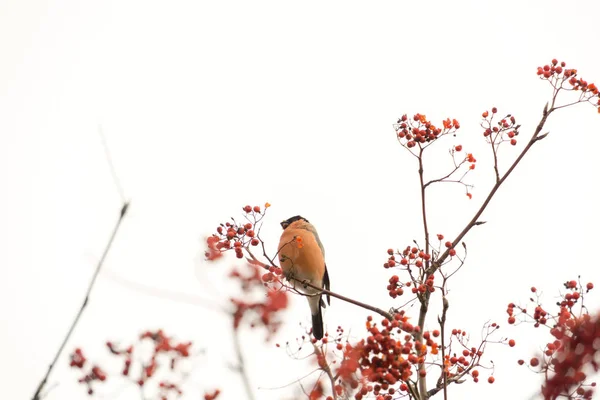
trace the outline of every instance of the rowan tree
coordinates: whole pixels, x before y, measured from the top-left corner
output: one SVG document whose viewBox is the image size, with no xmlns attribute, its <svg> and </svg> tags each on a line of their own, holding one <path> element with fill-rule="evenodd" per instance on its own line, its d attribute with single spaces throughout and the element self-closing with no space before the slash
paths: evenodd
<svg viewBox="0 0 600 400">
<path fill-rule="evenodd" d="M 537 69 L 537 76 L 551 86 L 551 96 L 534 131 L 523 139 L 521 126 L 513 114 L 499 111 L 495 106 L 484 110 L 481 115 L 481 137 L 489 146 L 493 161 L 491 166 L 479 166 L 475 154 L 468 151 L 469 143 L 459 140 L 460 122 L 450 117 L 436 124 L 422 114 L 402 115 L 393 126 L 400 146 L 415 160 L 420 189 L 420 210 L 423 230 L 421 239 L 388 251 L 382 267 L 394 272 L 386 287 L 390 297 L 398 302 L 389 312 L 346 296 L 323 289 L 323 293 L 374 312 L 365 322 L 365 337 L 354 344 L 345 340 L 341 326 L 333 337 L 328 334 L 320 341 L 312 339 L 316 363 L 323 373 L 307 396 L 312 399 L 354 398 L 358 400 L 371 396 L 379 400 L 389 400 L 402 397 L 423 400 L 439 394 L 448 399 L 448 386 L 469 379 L 476 383 L 483 379 L 491 384 L 495 382 L 493 370 L 485 360 L 486 349 L 489 344 L 498 344 L 513 348 L 516 340 L 499 334 L 500 325 L 495 322 L 484 323 L 482 341 L 474 342 L 465 330 L 449 326 L 447 319 L 448 301 L 448 283 L 466 263 L 467 249 L 464 239 L 473 228 L 484 223 L 480 218 L 499 189 L 534 145 L 549 135 L 544 131 L 551 114 L 581 103 L 591 103 L 600 114 L 599 88 L 580 77 L 576 69 L 566 67 L 566 63 L 553 59 L 550 63 Z M 547 325 L 555 340 L 548 345 L 543 363 L 534 357 L 529 364 L 533 367 L 540 367 L 546 378 L 541 394 L 548 400 L 563 396 L 569 398 L 590 398 L 595 384 L 587 382 L 586 365 L 596 369 L 595 354 L 600 342 L 597 318 L 590 316 L 583 305 L 576 314 L 573 307 L 582 303 L 582 286 L 571 280 L 557 314 L 550 317 L 538 304 L 532 317 L 537 323 L 533 326 Z M 431 232 L 436 223 L 428 218 L 428 193 L 432 186 L 443 183 L 463 185 L 468 201 L 474 197 L 468 175 L 487 167 L 493 170 L 494 184 L 477 211 L 456 234 L 448 237 L 445 233 Z M 294 285 L 283 280 L 276 256 L 267 254 L 264 242 L 258 236 L 248 241 L 241 226 L 235 222 L 221 225 L 215 234 L 208 239 L 207 259 L 216 259 L 232 248 L 239 259 L 246 257 L 250 264 L 265 269 L 261 279 L 271 292 L 295 292 Z M 438 176 L 427 176 L 427 155 L 432 147 L 447 146 L 452 168 Z M 513 159 L 509 167 L 503 171 L 499 162 L 500 149 L 505 149 L 502 153 Z M 253 217 L 261 208 L 245 206 L 242 212 Z M 432 302 L 441 302 L 440 315 L 431 315 Z M 515 305 L 509 305 L 509 324 L 515 323 Z M 415 303 L 419 311 L 417 315 L 409 315 L 406 307 Z M 525 308 L 520 308 L 518 315 L 528 315 Z M 299 281 L 295 283 L 315 287 L 308 283 Z M 437 329 L 425 328 L 437 324 Z M 586 291 L 594 286 L 589 282 Z M 524 147 L 516 147 L 522 140 Z"/>
<path fill-rule="evenodd" d="M 532 148 L 541 140 L 553 140 L 546 129 L 552 114 L 582 103 L 590 103 L 600 113 L 599 88 L 580 77 L 578 71 L 555 59 L 537 69 L 538 78 L 551 86 L 550 97 L 533 132 L 525 133 L 514 114 L 490 106 L 481 113 L 481 130 L 477 139 L 462 137 L 458 119 L 448 118 L 436 123 L 420 113 L 402 115 L 393 126 L 400 150 L 414 159 L 421 207 L 413 211 L 421 214 L 422 230 L 414 241 L 382 250 L 382 267 L 390 272 L 390 278 L 375 290 L 386 290 L 393 306 L 365 304 L 356 294 L 325 290 L 305 282 L 284 279 L 276 254 L 268 251 L 273 245 L 262 240 L 261 231 L 265 224 L 272 224 L 268 217 L 269 204 L 242 207 L 240 216 L 221 223 L 207 240 L 206 260 L 214 261 L 232 253 L 239 265 L 228 271 L 228 276 L 240 284 L 241 295 L 231 296 L 229 306 L 223 312 L 231 318 L 231 329 L 236 333 L 243 324 L 264 330 L 267 341 L 279 329 L 281 315 L 287 308 L 290 295 L 303 295 L 294 288 L 298 285 L 311 286 L 334 298 L 372 312 L 365 322 L 361 340 L 350 341 L 342 325 L 319 340 L 310 337 L 310 329 L 301 336 L 297 346 L 310 344 L 319 373 L 305 394 L 308 399 L 365 399 L 388 400 L 402 398 L 424 400 L 435 396 L 450 398 L 449 388 L 458 383 L 495 383 L 494 366 L 487 357 L 488 345 L 499 345 L 512 349 L 517 342 L 499 322 L 482 321 L 483 335 L 479 341 L 448 319 L 449 285 L 468 264 L 465 237 L 484 221 L 480 219 L 496 194 Z M 532 354 L 518 363 L 544 375 L 545 382 L 539 393 L 545 398 L 590 399 L 596 386 L 589 376 L 598 369 L 597 352 L 600 347 L 600 318 L 585 307 L 584 299 L 595 285 L 572 279 L 565 283 L 561 299 L 553 308 L 543 306 L 537 288 L 532 288 L 531 306 L 508 304 L 508 325 L 527 324 L 549 330 L 549 339 L 542 354 Z M 106 350 L 123 364 L 116 372 L 88 360 L 83 349 L 73 348 L 69 361 L 83 390 L 93 397 L 98 386 L 107 384 L 117 374 L 143 389 L 150 384 L 155 385 L 154 395 L 161 400 L 176 398 L 183 394 L 176 380 L 156 379 L 160 369 L 170 371 L 179 379 L 185 377 L 185 370 L 180 368 L 192 353 L 193 342 L 176 340 L 160 330 L 141 332 L 138 343 L 120 344 L 111 341 L 105 344 Z M 428 196 L 432 187 L 450 183 L 464 187 L 465 201 L 481 201 L 481 206 L 453 233 L 435 231 L 436 222 L 430 218 Z M 429 176 L 428 156 L 433 148 L 447 148 L 448 170 L 437 176 Z M 488 194 L 474 193 L 469 176 L 486 169 L 493 171 L 493 184 Z M 484 140 L 492 154 L 491 165 L 481 165 L 471 148 L 473 140 Z M 204 399 L 227 398 L 226 388 L 207 388 Z M 239 370 L 244 378 L 248 398 L 253 398 L 253 391 L 241 360 Z M 145 342 L 150 349 L 136 362 L 133 356 Z M 500 157 L 511 159 L 508 169 L 501 168 Z M 39 400 L 45 378 L 33 399 Z M 301 237 L 294 245 L 303 246 Z"/>
</svg>

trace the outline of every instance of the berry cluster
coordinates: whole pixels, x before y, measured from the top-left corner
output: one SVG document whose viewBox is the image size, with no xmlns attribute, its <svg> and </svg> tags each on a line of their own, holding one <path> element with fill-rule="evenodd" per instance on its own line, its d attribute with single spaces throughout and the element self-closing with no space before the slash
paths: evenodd
<svg viewBox="0 0 600 400">
<path fill-rule="evenodd" d="M 106 381 L 107 376 L 105 372 L 97 365 L 93 365 L 90 369 L 85 375 L 78 379 L 78 382 L 86 385 L 88 394 L 91 395 L 95 392 L 92 386 L 92 384 L 97 381 L 102 382 Z M 87 360 L 80 348 L 76 348 L 70 356 L 70 366 L 74 368 L 81 369 L 83 370 L 86 364 Z"/>
<path fill-rule="evenodd" d="M 168 399 L 170 394 L 173 393 L 176 397 L 180 397 L 183 393 L 182 391 L 177 384 L 170 382 L 166 381 L 162 381 L 159 383 L 160 399 L 162 400 L 166 400 Z"/>
<path fill-rule="evenodd" d="M 578 102 L 589 102 L 593 104 L 597 107 L 598 113 L 600 113 L 600 92 L 597 86 L 593 83 L 589 83 L 585 80 L 578 77 L 578 71 L 575 69 L 568 69 L 565 62 L 561 62 L 559 63 L 557 59 L 553 59 L 551 63 L 537 68 L 537 75 L 544 80 L 548 80 L 555 89 L 556 90 L 562 89 L 576 91 L 581 91 L 581 96 Z M 565 81 L 570 86 L 564 86 Z"/>
<path fill-rule="evenodd" d="M 242 320 L 250 311 L 256 318 L 252 319 L 250 323 L 251 328 L 261 324 L 266 327 L 269 337 L 276 332 L 281 323 L 280 318 L 280 312 L 286 309 L 288 305 L 288 295 L 286 291 L 273 288 L 268 285 L 269 282 L 278 282 L 282 272 L 280 268 L 271 266 L 268 272 L 262 274 L 263 268 L 250 262 L 248 266 L 250 273 L 244 276 L 238 269 L 233 269 L 229 276 L 239 281 L 242 290 L 246 298 L 230 299 L 235 309 L 233 313 L 233 326 L 236 330 L 240 325 Z M 256 292 L 265 293 L 264 300 L 260 301 L 254 301 Z"/>
<path fill-rule="evenodd" d="M 175 370 L 180 360 L 190 357 L 190 352 L 191 342 L 183 342 L 177 343 L 171 338 L 165 335 L 161 329 L 154 331 L 147 331 L 141 334 L 139 345 L 143 347 L 143 342 L 150 340 L 153 344 L 153 348 L 150 356 L 147 361 L 140 359 L 140 365 L 135 370 L 140 372 L 138 378 L 134 379 L 140 387 L 145 385 L 151 378 L 155 376 L 160 365 L 159 361 L 159 357 L 166 357 L 170 366 L 170 370 Z M 120 348 L 112 342 L 108 341 L 106 346 L 111 355 L 117 356 L 123 358 L 123 367 L 121 371 L 121 375 L 126 376 L 130 376 L 133 361 L 134 345 L 131 345 Z M 87 391 L 90 395 L 94 393 L 92 386 L 93 382 L 104 382 L 108 375 L 99 367 L 95 365 L 78 381 L 87 386 Z M 161 393 L 160 400 L 168 400 L 170 392 L 173 396 L 177 397 L 182 393 L 177 384 L 163 381 L 160 381 L 158 386 Z M 71 367 L 83 369 L 87 361 L 81 349 L 76 348 L 70 356 L 71 361 L 70 363 Z"/>
<path fill-rule="evenodd" d="M 127 376 L 129 375 L 132 361 L 133 346 L 131 345 L 126 348 L 122 349 L 117 349 L 115 345 L 110 341 L 106 343 L 106 345 L 110 352 L 114 355 L 120 356 L 124 356 L 125 360 L 124 361 L 124 366 L 122 371 L 122 375 Z"/>
<path fill-rule="evenodd" d="M 491 113 L 487 110 L 482 113 L 483 120 L 481 124 L 482 128 L 484 128 L 483 136 L 487 139 L 488 143 L 492 143 L 496 147 L 503 142 L 509 142 L 513 146 L 517 144 L 517 141 L 515 137 L 519 135 L 519 131 L 520 125 L 517 125 L 515 117 L 509 114 L 495 123 L 493 121 L 498 111 L 496 107 L 491 107 Z"/>
<path fill-rule="evenodd" d="M 158 366 L 157 357 L 161 354 L 165 354 L 170 360 L 169 364 L 171 370 L 175 369 L 176 364 L 180 359 L 190 357 L 190 352 L 191 342 L 175 343 L 172 338 L 165 335 L 163 331 L 160 329 L 154 332 L 147 331 L 140 335 L 140 340 L 150 339 L 154 344 L 154 351 L 149 362 L 144 365 L 140 379 L 138 379 L 138 383 L 141 387 L 149 377 L 153 376 Z"/>
<path fill-rule="evenodd" d="M 241 209 L 245 212 L 246 223 L 237 223 L 232 217 L 232 222 L 221 223 L 216 230 L 217 233 L 207 238 L 207 250 L 205 253 L 207 260 L 213 261 L 221 257 L 223 252 L 234 249 L 236 257 L 240 259 L 244 257 L 243 250 L 247 249 L 251 246 L 258 246 L 261 240 L 257 237 L 259 231 L 258 224 L 265 215 L 266 209 L 270 207 L 270 203 L 266 203 L 262 211 L 260 206 L 253 206 L 247 205 Z"/>
<path fill-rule="evenodd" d="M 424 252 L 416 247 L 407 246 L 402 252 L 396 252 L 392 249 L 388 249 L 387 252 L 389 256 L 388 261 L 383 264 L 384 268 L 392 268 L 399 265 L 399 266 L 408 268 L 410 266 L 414 266 L 418 268 L 423 268 L 426 262 L 431 261 L 431 255 Z M 396 256 L 400 257 L 400 261 L 397 261 Z"/>
<path fill-rule="evenodd" d="M 264 301 L 254 302 L 236 299 L 230 299 L 235 308 L 233 315 L 233 325 L 234 329 L 238 329 L 244 316 L 248 315 L 248 312 L 252 311 L 256 317 L 250 322 L 250 326 L 254 327 L 258 325 L 264 325 L 267 329 L 269 335 L 268 338 L 275 333 L 281 324 L 279 317 L 279 312 L 285 310 L 288 305 L 288 301 L 287 292 L 280 290 L 269 290 Z"/>
<path fill-rule="evenodd" d="M 426 279 L 424 283 L 420 283 L 418 282 L 414 284 L 410 281 L 403 283 L 399 281 L 399 277 L 397 275 L 393 275 L 389 280 L 389 283 L 387 287 L 388 293 L 390 297 L 395 298 L 404 294 L 404 287 L 411 288 L 411 294 L 422 294 L 428 292 L 435 292 L 434 281 L 434 275 L 430 274 Z"/>
<path fill-rule="evenodd" d="M 566 290 L 556 304 L 558 308 L 557 314 L 552 314 L 544 310 L 539 302 L 539 297 L 529 300 L 535 303 L 533 314 L 529 314 L 526 308 L 516 306 L 512 303 L 508 305 L 509 323 L 514 324 L 516 320 L 515 307 L 519 310 L 523 320 L 532 319 L 535 327 L 547 326 L 554 339 L 547 343 L 540 358 L 532 357 L 528 364 L 533 368 L 539 368 L 539 372 L 543 373 L 546 379 L 542 389 L 542 394 L 545 399 L 555 399 L 560 396 L 570 399 L 591 399 L 596 382 L 586 383 L 587 377 L 586 369 L 590 367 L 596 371 L 600 368 L 596 361 L 600 355 L 598 343 L 600 339 L 600 317 L 590 315 L 583 303 L 583 294 L 588 292 L 595 287 L 591 282 L 584 286 L 574 280 L 563 283 Z M 537 288 L 532 287 L 531 291 L 537 295 Z M 518 363 L 524 365 L 525 361 L 521 359 Z M 579 310 L 574 309 L 579 304 Z"/>
<path fill-rule="evenodd" d="M 383 265 L 384 269 L 399 267 L 408 270 L 412 266 L 422 270 L 431 259 L 431 254 L 426 253 L 416 247 L 407 246 L 402 252 L 396 252 L 392 249 L 387 249 L 388 259 Z M 410 287 L 412 294 L 422 294 L 426 292 L 435 292 L 433 273 L 427 277 L 424 273 L 420 273 L 419 276 L 426 276 L 424 281 L 416 278 L 405 283 L 400 282 L 398 275 L 394 275 L 389 279 L 387 287 L 388 293 L 390 297 L 395 298 L 404 294 L 404 287 Z M 399 261 L 396 259 L 398 255 Z"/>
<path fill-rule="evenodd" d="M 420 366 L 425 360 L 427 353 L 438 354 L 440 345 L 432 339 L 439 336 L 439 331 L 427 332 L 423 333 L 423 342 L 416 339 L 420 327 L 411 325 L 404 311 L 399 311 L 392 321 L 383 318 L 380 326 L 373 322 L 373 318 L 368 316 L 366 326 L 370 335 L 353 346 L 347 343 L 344 350 L 344 355 L 338 373 L 342 380 L 349 383 L 351 387 L 358 390 L 355 396 L 355 400 L 360 400 L 371 393 L 379 398 L 387 400 L 392 399 L 395 394 L 406 394 L 409 390 L 411 378 L 415 372 L 421 377 L 426 376 L 427 371 Z M 357 377 L 360 372 L 360 382 Z"/>
<path fill-rule="evenodd" d="M 467 337 L 467 332 L 460 329 L 452 329 L 451 333 L 449 351 L 450 354 L 445 355 L 444 364 L 446 374 L 449 379 L 470 372 L 474 382 L 479 382 L 479 372 L 476 370 L 472 370 L 478 363 L 483 354 L 483 350 L 473 347 L 468 348 Z M 463 349 L 459 353 L 453 352 L 451 353 L 454 342 Z M 497 325 L 491 324 L 492 329 L 497 329 Z"/>
<path fill-rule="evenodd" d="M 405 113 L 397 122 L 394 126 L 398 139 L 403 147 L 410 149 L 418 145 L 421 148 L 426 147 L 427 143 L 431 142 L 438 138 L 450 133 L 454 133 L 460 126 L 459 122 L 455 119 L 447 119 L 442 122 L 443 128 L 439 128 L 434 125 L 422 114 L 415 114 L 410 120 Z"/>
</svg>

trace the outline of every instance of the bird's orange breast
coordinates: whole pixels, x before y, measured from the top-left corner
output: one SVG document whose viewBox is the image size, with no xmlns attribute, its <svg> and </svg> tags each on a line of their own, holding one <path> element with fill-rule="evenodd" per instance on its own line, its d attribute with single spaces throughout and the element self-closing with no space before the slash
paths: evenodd
<svg viewBox="0 0 600 400">
<path fill-rule="evenodd" d="M 305 229 L 296 229 L 290 225 L 283 233 L 280 240 L 278 258 L 283 271 L 287 274 L 292 273 L 295 278 L 302 280 L 308 280 L 312 283 L 321 286 L 323 277 L 325 270 L 325 263 L 323 255 L 319 246 L 313 234 L 309 231 Z M 300 241 L 295 240 L 295 237 L 301 237 Z"/>
</svg>

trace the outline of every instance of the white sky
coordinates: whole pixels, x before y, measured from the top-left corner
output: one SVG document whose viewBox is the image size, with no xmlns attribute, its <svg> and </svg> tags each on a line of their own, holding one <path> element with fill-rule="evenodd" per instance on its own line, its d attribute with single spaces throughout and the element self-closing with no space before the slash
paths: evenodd
<svg viewBox="0 0 600 400">
<path fill-rule="evenodd" d="M 183 399 L 197 399 L 202 390 L 222 387 L 225 399 L 239 398 L 239 378 L 227 367 L 234 363 L 228 321 L 204 308 L 143 295 L 119 283 L 125 278 L 140 284 L 224 302 L 229 285 L 220 277 L 230 264 L 207 265 L 202 261 L 203 237 L 246 204 L 273 203 L 266 231 L 272 251 L 277 244 L 280 220 L 300 213 L 315 223 L 326 248 L 333 291 L 385 308 L 400 304 L 388 298 L 385 287 L 391 273 L 381 268 L 388 247 L 402 248 L 421 236 L 414 160 L 395 141 L 392 125 L 401 114 L 421 112 L 438 122 L 449 116 L 462 122 L 458 142 L 478 158 L 473 201 L 466 198 L 461 187 L 442 186 L 430 196 L 432 232 L 456 235 L 476 210 L 491 185 L 492 173 L 478 123 L 481 112 L 493 106 L 514 114 L 523 125 L 518 148 L 503 148 L 504 158 L 517 154 L 538 120 L 551 88 L 535 76 L 536 67 L 557 56 L 590 81 L 600 81 L 600 56 L 596 52 L 600 3 L 594 0 L 573 2 L 553 1 L 292 2 L 19 1 L 0 2 L 0 183 L 4 194 L 0 199 L 0 341 L 3 345 L 0 379 L 5 399 L 29 399 L 79 307 L 89 279 L 118 214 L 120 200 L 104 158 L 97 127 L 102 126 L 131 209 L 92 294 L 88 308 L 67 348 L 82 346 L 96 362 L 109 361 L 102 343 L 108 339 L 131 341 L 142 329 L 159 327 L 206 350 L 197 360 Z M 470 254 L 465 268 L 451 281 L 449 326 L 467 329 L 477 341 L 482 324 L 491 318 L 504 324 L 506 303 L 527 300 L 531 284 L 544 289 L 550 310 L 563 281 L 581 276 L 600 285 L 600 273 L 594 259 L 600 221 L 598 188 L 600 120 L 593 107 L 584 105 L 554 114 L 547 125 L 551 134 L 533 149 L 499 193 L 482 219 L 489 221 L 466 238 Z M 536 375 L 516 366 L 516 359 L 529 356 L 545 343 L 529 326 L 503 329 L 503 335 L 518 339 L 516 349 L 490 346 L 490 357 L 495 361 L 495 385 L 466 383 L 450 389 L 455 398 L 527 398 L 540 387 Z M 275 390 L 306 374 L 311 368 L 270 344 L 263 347 L 262 332 L 244 332 L 245 354 L 258 399 L 289 398 L 297 385 Z M 366 312 L 334 299 L 324 318 L 331 333 L 339 325 L 352 329 L 353 339 L 363 337 Z M 47 400 L 84 397 L 64 354 L 49 383 L 59 383 Z M 302 332 L 297 323 L 310 323 L 304 298 L 296 298 L 277 342 L 294 341 Z M 103 399 L 139 398 L 112 382 Z M 592 311 L 600 307 L 598 296 L 586 299 Z M 448 160 L 442 156 L 430 165 L 443 169 Z M 428 326 L 434 329 L 436 315 L 431 313 Z"/>
</svg>

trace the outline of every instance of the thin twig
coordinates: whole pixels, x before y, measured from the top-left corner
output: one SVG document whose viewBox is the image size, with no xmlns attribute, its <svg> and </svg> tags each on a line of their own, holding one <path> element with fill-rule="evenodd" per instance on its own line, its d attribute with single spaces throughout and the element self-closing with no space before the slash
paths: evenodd
<svg viewBox="0 0 600 400">
<path fill-rule="evenodd" d="M 105 136 L 102 129 L 102 125 L 99 125 L 98 130 L 102 143 L 106 159 L 110 169 L 112 177 L 123 204 L 127 203 L 125 196 L 124 191 L 117 174 L 110 153 Z"/>
<path fill-rule="evenodd" d="M 455 161 L 454 160 L 455 167 L 451 172 L 444 176 L 440 178 L 431 180 L 424 185 L 424 188 L 426 188 L 430 185 L 434 183 L 443 182 L 460 182 L 460 180 L 456 181 L 457 180 L 447 180 L 447 177 L 448 178 L 452 175 L 464 164 L 464 159 L 462 162 L 457 165 Z"/>
<path fill-rule="evenodd" d="M 243 358 L 241 345 L 239 340 L 238 329 L 233 329 L 233 338 L 235 351 L 237 355 L 238 360 L 238 364 L 237 369 L 240 374 L 243 381 L 247 396 L 248 400 L 253 400 L 255 399 L 252 388 L 251 389 L 250 381 L 245 368 L 244 358 Z"/>
<path fill-rule="evenodd" d="M 121 209 L 120 215 L 113 229 L 112 233 L 101 257 L 97 264 L 95 271 L 91 279 L 83 302 L 78 312 L 69 329 L 60 346 L 45 375 L 38 385 L 37 389 L 32 398 L 34 400 L 40 400 L 40 394 L 47 382 L 48 378 L 54 367 L 64 348 L 75 328 L 83 312 L 87 305 L 89 298 L 89 296 L 95 283 L 97 277 L 110 249 L 127 211 L 129 206 L 129 202 L 125 202 Z"/>
<path fill-rule="evenodd" d="M 504 174 L 491 190 L 482 205 L 473 217 L 467 224 L 464 229 L 460 232 L 453 242 L 451 247 L 446 250 L 439 258 L 434 265 L 435 269 L 439 268 L 439 265 L 441 265 L 449 255 L 449 251 L 457 245 L 476 224 L 479 218 L 487 207 L 494 196 L 496 192 L 520 162 L 534 144 L 538 141 L 539 137 L 548 117 L 554 109 L 552 106 L 549 110 L 546 104 L 543 115 L 530 140 L 526 146 L 519 155 L 508 170 Z"/>
<path fill-rule="evenodd" d="M 325 358 L 325 355 L 321 348 L 320 350 L 313 342 L 313 345 L 314 351 L 318 359 L 319 355 L 323 358 L 323 362 L 324 366 L 322 367 L 321 368 L 328 377 L 330 381 L 331 385 L 332 395 L 333 399 L 336 400 L 338 399 L 335 388 L 335 383 L 336 379 L 333 374 L 330 367 Z"/>
<path fill-rule="evenodd" d="M 449 305 L 448 301 L 444 294 L 442 298 L 443 304 L 442 316 L 439 320 L 440 327 L 441 333 L 441 341 L 442 363 L 443 389 L 444 400 L 448 400 L 447 389 L 447 374 L 445 361 L 445 328 L 446 316 Z M 445 278 L 444 280 L 444 287 L 445 285 Z"/>
</svg>

